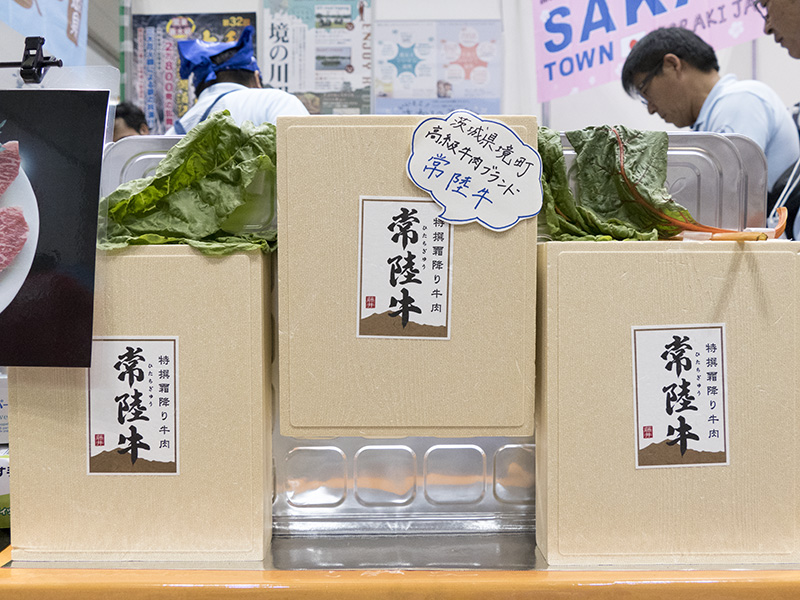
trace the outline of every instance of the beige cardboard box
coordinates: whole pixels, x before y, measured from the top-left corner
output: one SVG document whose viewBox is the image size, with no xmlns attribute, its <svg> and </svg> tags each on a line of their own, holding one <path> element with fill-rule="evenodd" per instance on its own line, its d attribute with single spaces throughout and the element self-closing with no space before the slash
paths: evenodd
<svg viewBox="0 0 800 600">
<path fill-rule="evenodd" d="M 129 338 L 177 337 L 177 437 L 177 474 L 89 474 L 90 427 L 87 412 L 87 369 L 18 368 L 10 369 L 11 441 L 16 461 L 11 493 L 15 504 L 12 520 L 12 559 L 23 561 L 153 561 L 230 562 L 261 561 L 267 556 L 271 531 L 271 477 L 269 335 L 269 304 L 265 301 L 270 259 L 257 252 L 223 257 L 207 257 L 186 246 L 148 246 L 98 254 L 94 338 L 117 336 Z M 105 399 L 95 392 L 92 410 Z M 139 452 L 140 465 L 147 453 Z"/>
<path fill-rule="evenodd" d="M 307 437 L 357 436 L 390 438 L 418 436 L 532 435 L 535 338 L 536 218 L 526 219 L 503 233 L 493 232 L 476 223 L 454 226 L 452 237 L 452 286 L 449 339 L 359 337 L 359 267 L 373 257 L 360 255 L 360 198 L 410 198 L 435 206 L 427 194 L 412 183 L 406 173 L 413 130 L 425 117 L 352 116 L 278 119 L 278 201 L 279 247 L 278 255 L 280 399 L 281 433 L 288 436 Z M 535 148 L 537 129 L 535 117 L 501 117 L 525 142 Z"/>
<path fill-rule="evenodd" d="M 573 565 L 795 563 L 800 560 L 797 425 L 797 277 L 799 244 L 791 242 L 619 242 L 597 243 L 541 243 L 539 253 L 538 345 L 536 423 L 537 461 L 537 544 L 551 566 Z M 728 464 L 637 469 L 638 426 L 634 382 L 632 327 L 685 325 L 725 324 L 726 349 Z M 721 390 L 697 386 L 711 394 Z M 674 403 L 672 418 L 681 414 Z"/>
</svg>

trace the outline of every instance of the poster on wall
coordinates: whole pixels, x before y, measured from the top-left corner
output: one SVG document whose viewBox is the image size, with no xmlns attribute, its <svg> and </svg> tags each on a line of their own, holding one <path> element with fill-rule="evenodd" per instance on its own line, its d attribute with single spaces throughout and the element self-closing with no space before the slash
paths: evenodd
<svg viewBox="0 0 800 600">
<path fill-rule="evenodd" d="M 244 28 L 249 25 L 256 26 L 256 13 L 220 13 L 216 14 L 160 14 L 156 15 L 134 14 L 131 18 L 132 58 L 126 87 L 128 91 L 126 99 L 140 107 L 144 112 L 152 134 L 162 134 L 195 103 L 194 91 L 187 80 L 181 79 L 179 74 L 180 62 L 176 41 L 188 39 L 199 39 L 210 42 L 229 42 L 236 41 Z M 254 36 L 254 47 L 258 47 Z"/>
<path fill-rule="evenodd" d="M 64 66 L 84 66 L 86 62 L 86 55 L 88 32 L 88 0 L 7 0 L 0 3 L 0 22 L 5 23 L 24 37 L 36 36 L 45 38 L 44 52 L 63 61 Z M 18 56 L 0 58 L 2 62 L 18 61 L 22 59 L 24 47 L 20 46 Z"/>
<path fill-rule="evenodd" d="M 648 1 L 618 0 L 533 0 L 535 54 L 537 77 L 538 101 L 543 102 L 588 89 L 594 86 L 620 80 L 622 67 L 633 45 L 647 33 L 659 27 L 679 26 L 691 30 L 717 50 L 752 41 L 763 34 L 764 21 L 750 0 L 655 0 Z"/>
<path fill-rule="evenodd" d="M 502 26 L 499 20 L 482 21 L 387 21 L 376 24 L 374 38 L 375 69 L 374 80 L 374 112 L 380 114 L 446 114 L 458 109 L 465 109 L 477 114 L 499 114 L 501 109 L 502 83 Z"/>
<path fill-rule="evenodd" d="M 0 366 L 90 367 L 94 277 L 101 164 L 109 97 L 109 90 L 88 90 L 23 89 L 0 91 Z"/>
<path fill-rule="evenodd" d="M 372 12 L 369 0 L 352 0 L 336 2 L 323 2 L 319 0 L 265 0 L 265 39 L 262 65 L 264 84 L 293 93 L 302 101 L 311 114 L 367 114 L 371 112 L 370 99 L 372 56 Z"/>
</svg>

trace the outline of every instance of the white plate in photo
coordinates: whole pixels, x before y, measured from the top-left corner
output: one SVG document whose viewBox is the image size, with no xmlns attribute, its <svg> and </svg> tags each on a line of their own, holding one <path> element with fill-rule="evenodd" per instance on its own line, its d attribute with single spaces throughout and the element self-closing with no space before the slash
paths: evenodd
<svg viewBox="0 0 800 600">
<path fill-rule="evenodd" d="M 19 253 L 5 269 L 0 272 L 0 313 L 2 313 L 17 295 L 29 273 L 37 247 L 39 231 L 39 216 L 37 200 L 29 180 L 20 166 L 19 174 L 0 198 L 0 208 L 15 206 L 20 207 L 29 228 L 26 241 Z"/>
</svg>

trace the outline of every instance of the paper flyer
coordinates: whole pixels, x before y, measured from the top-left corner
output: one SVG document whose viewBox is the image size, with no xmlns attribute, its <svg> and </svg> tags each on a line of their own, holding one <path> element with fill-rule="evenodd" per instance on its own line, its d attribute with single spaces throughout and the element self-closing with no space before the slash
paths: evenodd
<svg viewBox="0 0 800 600">
<path fill-rule="evenodd" d="M 375 70 L 374 79 L 374 112 L 378 114 L 443 114 L 458 109 L 465 109 L 477 114 L 499 114 L 501 109 L 503 68 L 502 55 L 502 26 L 499 20 L 479 21 L 389 21 L 376 24 L 374 35 Z"/>
<path fill-rule="evenodd" d="M 126 99 L 143 109 L 151 134 L 162 134 L 195 103 L 194 90 L 189 81 L 181 79 L 179 74 L 180 62 L 176 41 L 187 39 L 200 39 L 211 42 L 225 41 L 230 42 L 237 40 L 244 27 L 256 24 L 256 13 L 222 13 L 218 14 L 160 14 L 156 15 L 136 14 L 131 16 L 132 58 L 126 87 L 128 91 Z M 257 42 L 255 37 L 256 58 L 260 61 Z"/>
<path fill-rule="evenodd" d="M 359 0 L 331 3 L 307 0 L 265 0 L 265 30 L 263 74 L 265 84 L 296 94 L 312 114 L 369 114 L 372 70 L 372 12 L 369 0 Z"/>
</svg>

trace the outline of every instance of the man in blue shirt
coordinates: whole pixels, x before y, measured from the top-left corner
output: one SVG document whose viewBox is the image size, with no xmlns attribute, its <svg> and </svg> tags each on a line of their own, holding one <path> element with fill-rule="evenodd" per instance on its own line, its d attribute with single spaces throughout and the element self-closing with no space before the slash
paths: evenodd
<svg viewBox="0 0 800 600">
<path fill-rule="evenodd" d="M 238 42 L 232 43 L 211 43 L 198 40 L 188 40 L 177 42 L 181 60 L 180 74 L 185 80 L 192 76 L 198 101 L 167 131 L 167 135 L 183 134 L 214 112 L 227 109 L 236 122 L 250 121 L 257 125 L 266 122 L 274 123 L 279 115 L 307 115 L 308 111 L 296 96 L 277 89 L 261 88 L 260 71 L 254 55 L 252 42 L 253 28 L 249 26 L 243 30 Z"/>
<path fill-rule="evenodd" d="M 627 93 L 641 98 L 651 114 L 658 113 L 662 119 L 679 127 L 690 127 L 694 130 L 745 135 L 755 141 L 764 151 L 767 162 L 767 180 L 771 204 L 775 202 L 787 177 L 780 177 L 791 170 L 800 157 L 800 136 L 790 113 L 774 90 L 762 82 L 751 80 L 738 81 L 735 75 L 720 76 L 718 62 L 713 48 L 690 30 L 673 27 L 654 30 L 637 42 L 625 62 L 622 72 L 622 84 Z M 797 212 L 797 206 L 790 206 L 789 218 L 792 222 Z M 793 232 L 791 221 L 787 226 L 787 232 Z"/>
<path fill-rule="evenodd" d="M 753 4 L 765 20 L 764 32 L 769 35 L 773 35 L 775 41 L 785 48 L 792 58 L 800 58 L 800 0 L 754 0 Z M 795 219 L 792 228 L 791 220 L 797 212 L 800 201 L 800 186 L 797 182 L 800 173 L 793 171 L 792 176 L 784 179 L 788 179 L 786 186 L 790 191 L 794 185 L 794 192 L 787 195 L 788 199 L 785 204 L 789 210 L 790 219 L 787 225 L 787 231 L 792 231 L 794 240 L 800 239 L 800 219 Z"/>
</svg>

